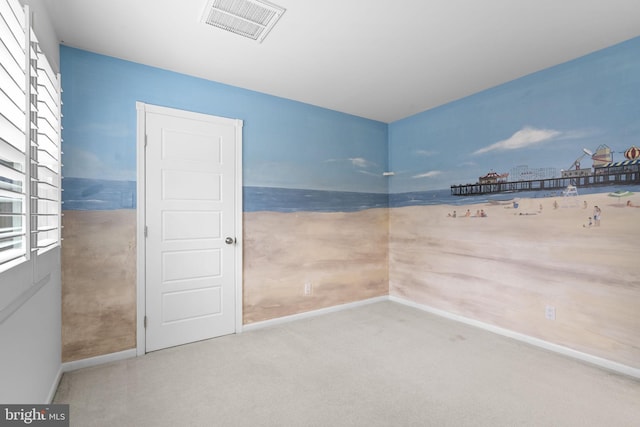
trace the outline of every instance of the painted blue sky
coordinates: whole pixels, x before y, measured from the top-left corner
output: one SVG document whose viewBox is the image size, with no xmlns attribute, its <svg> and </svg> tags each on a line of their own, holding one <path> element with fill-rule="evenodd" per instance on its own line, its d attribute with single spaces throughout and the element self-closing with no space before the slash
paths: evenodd
<svg viewBox="0 0 640 427">
<path fill-rule="evenodd" d="M 309 105 L 62 46 L 63 126 L 63 176 L 112 180 L 136 180 L 136 101 L 244 120 L 243 136 L 244 186 L 254 186 L 365 192 L 400 192 L 447 189 L 454 184 L 472 183 L 491 170 L 502 173 L 520 165 L 566 169 L 587 149 L 594 151 L 601 144 L 607 144 L 614 152 L 614 160 L 622 160 L 622 152 L 632 145 L 640 146 L 640 37 L 388 125 Z M 393 178 L 382 178 L 382 171 L 395 171 Z M 582 166 L 590 166 L 589 159 L 583 159 Z"/>
<path fill-rule="evenodd" d="M 396 174 L 389 185 L 391 193 L 449 188 L 453 184 L 476 183 L 479 177 L 492 170 L 499 173 L 508 172 L 518 165 L 526 165 L 532 168 L 547 168 L 568 169 L 576 159 L 583 154 L 583 148 L 594 151 L 602 144 L 609 146 L 614 153 L 614 161 L 624 159 L 622 152 L 633 145 L 640 146 L 640 37 L 575 60 L 531 75 L 391 124 L 389 129 L 390 141 L 390 167 Z M 591 167 L 591 160 L 587 157 L 582 159 L 582 167 Z"/>
<path fill-rule="evenodd" d="M 63 175 L 67 177 L 113 180 L 136 180 L 136 101 L 243 120 L 243 164 L 244 186 L 272 187 L 387 193 L 387 180 L 381 176 L 387 165 L 387 124 L 268 95 L 67 47 L 61 45 L 61 61 L 63 96 Z"/>
</svg>

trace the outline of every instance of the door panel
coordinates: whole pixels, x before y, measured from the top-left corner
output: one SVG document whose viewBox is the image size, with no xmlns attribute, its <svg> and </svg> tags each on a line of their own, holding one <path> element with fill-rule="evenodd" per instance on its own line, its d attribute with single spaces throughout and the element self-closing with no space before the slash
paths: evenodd
<svg viewBox="0 0 640 427">
<path fill-rule="evenodd" d="M 171 212 L 163 212 L 163 236 L 165 240 L 195 239 L 220 238 L 221 218 L 220 213 L 216 212 L 180 211 L 182 212 L 169 211 Z"/>
<path fill-rule="evenodd" d="M 221 295 L 220 288 L 204 288 L 202 289 L 192 289 L 187 291 L 175 292 L 168 292 L 163 294 L 163 317 L 162 322 L 167 323 L 191 319 L 206 316 L 217 315 L 221 313 Z"/>
<path fill-rule="evenodd" d="M 200 115 L 189 116 L 183 112 L 177 115 L 147 111 L 145 116 L 146 136 L 145 161 L 145 211 L 147 231 L 145 254 L 145 290 L 147 323 L 146 334 L 146 352 L 232 333 L 236 327 L 236 251 L 234 245 L 225 243 L 227 237 L 235 238 L 237 225 L 235 207 L 236 181 L 236 145 L 237 121 Z"/>
<path fill-rule="evenodd" d="M 162 173 L 162 197 L 164 201 L 202 201 L 221 202 L 221 179 L 220 175 L 214 173 L 180 170 L 164 170 Z"/>
</svg>

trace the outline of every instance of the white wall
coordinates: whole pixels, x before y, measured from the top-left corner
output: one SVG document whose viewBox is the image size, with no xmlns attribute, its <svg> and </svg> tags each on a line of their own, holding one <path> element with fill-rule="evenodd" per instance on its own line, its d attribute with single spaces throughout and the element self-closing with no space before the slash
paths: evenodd
<svg viewBox="0 0 640 427">
<path fill-rule="evenodd" d="M 42 276 L 44 284 L 28 299 L 14 311 L 0 325 L 0 379 L 0 403 L 49 403 L 55 391 L 61 370 L 61 289 L 60 266 L 60 249 L 56 248 L 39 257 L 38 262 L 41 271 L 37 275 Z M 31 262 L 10 271 L 11 279 L 4 273 L 0 276 L 0 280 L 21 280 L 25 289 L 30 288 L 33 274 Z"/>
<path fill-rule="evenodd" d="M 24 263 L 0 274 L 0 286 L 3 290 L 0 295 L 0 403 L 50 403 L 61 373 L 61 275 L 60 248 L 55 248 L 38 257 L 37 262 L 32 261 Z M 58 42 L 45 10 L 40 1 L 26 1 L 22 3 L 33 3 L 34 29 L 44 51 L 55 71 L 59 69 L 59 57 Z"/>
<path fill-rule="evenodd" d="M 45 54 L 55 72 L 59 72 L 59 41 L 52 24 L 43 0 L 19 0 L 21 4 L 30 6 L 32 14 L 32 26 L 40 44 L 41 49 Z"/>
</svg>

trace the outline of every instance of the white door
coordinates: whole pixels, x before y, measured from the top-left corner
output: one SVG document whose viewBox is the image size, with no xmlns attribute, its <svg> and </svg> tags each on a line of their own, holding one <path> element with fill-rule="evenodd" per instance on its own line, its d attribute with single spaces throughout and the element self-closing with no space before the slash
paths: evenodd
<svg viewBox="0 0 640 427">
<path fill-rule="evenodd" d="M 236 241 L 239 227 L 236 210 L 238 178 L 236 172 L 236 149 L 241 140 L 241 121 L 161 108 L 152 109 L 147 107 L 145 117 L 146 144 L 145 149 L 145 252 L 146 352 L 228 334 L 236 332 L 236 271 L 238 256 Z"/>
</svg>

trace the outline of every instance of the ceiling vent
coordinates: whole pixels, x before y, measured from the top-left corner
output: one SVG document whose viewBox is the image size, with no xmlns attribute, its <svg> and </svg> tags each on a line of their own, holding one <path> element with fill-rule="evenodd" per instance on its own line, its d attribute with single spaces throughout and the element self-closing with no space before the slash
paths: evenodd
<svg viewBox="0 0 640 427">
<path fill-rule="evenodd" d="M 202 16 L 201 22 L 257 41 L 261 43 L 285 11 L 285 9 L 276 5 L 260 0 L 208 0 L 207 5 Z"/>
</svg>

